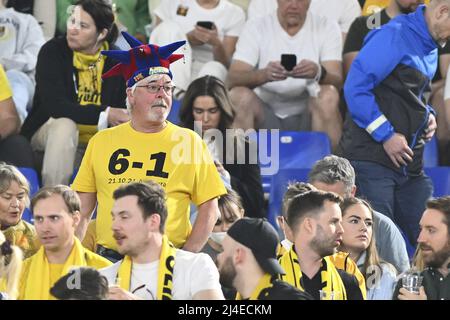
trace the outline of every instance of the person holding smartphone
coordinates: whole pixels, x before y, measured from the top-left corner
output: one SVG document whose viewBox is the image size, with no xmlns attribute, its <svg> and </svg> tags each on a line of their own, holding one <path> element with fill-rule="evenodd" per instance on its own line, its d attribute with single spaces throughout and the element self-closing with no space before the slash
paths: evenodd
<svg viewBox="0 0 450 320">
<path fill-rule="evenodd" d="M 342 85 L 342 65 L 341 60 L 342 42 L 340 30 L 337 23 L 309 12 L 310 1 L 299 1 L 278 0 L 278 9 L 269 15 L 248 21 L 239 38 L 227 80 L 230 88 L 232 101 L 236 106 L 236 115 L 234 127 L 247 129 L 252 128 L 280 129 L 284 130 L 321 131 L 326 132 L 330 138 L 333 148 L 337 146 L 342 130 L 342 120 L 338 108 L 338 91 Z"/>
<path fill-rule="evenodd" d="M 156 27 L 150 36 L 150 42 L 160 45 L 184 39 L 188 41 L 184 53 L 186 57 L 185 64 L 179 63 L 174 65 L 174 79 L 178 88 L 185 91 L 191 82 L 197 78 L 206 75 L 212 75 L 224 81 L 235 49 L 236 42 L 245 22 L 245 13 L 240 7 L 225 0 L 162 0 L 154 12 L 156 16 Z"/>
</svg>

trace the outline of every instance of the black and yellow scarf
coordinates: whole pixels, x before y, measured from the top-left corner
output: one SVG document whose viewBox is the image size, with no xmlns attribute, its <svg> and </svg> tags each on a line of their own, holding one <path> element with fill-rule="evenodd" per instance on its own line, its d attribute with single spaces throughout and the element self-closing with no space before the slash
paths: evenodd
<svg viewBox="0 0 450 320">
<path fill-rule="evenodd" d="M 163 236 L 161 255 L 160 254 L 158 273 L 157 300 L 172 300 L 173 274 L 176 250 L 174 246 L 169 241 L 166 235 Z M 130 286 L 132 266 L 132 261 L 129 256 L 125 256 L 118 270 L 119 286 L 125 290 L 130 291 Z"/>
<path fill-rule="evenodd" d="M 78 83 L 75 84 L 77 88 L 77 95 L 78 103 L 83 106 L 88 105 L 94 105 L 101 106 L 102 79 L 102 75 L 106 57 L 100 54 L 102 50 L 108 50 L 109 46 L 107 42 L 104 42 L 102 46 L 97 53 L 93 55 L 89 55 L 78 52 L 74 52 L 73 57 L 73 66 L 77 69 Z M 86 125 L 78 124 L 79 134 L 79 141 L 86 144 L 89 140 L 97 131 L 97 125 Z"/>
<path fill-rule="evenodd" d="M 347 300 L 346 290 L 341 278 L 338 273 L 336 268 L 328 256 L 322 259 L 321 278 L 322 282 L 324 285 L 323 290 L 327 292 L 337 292 L 342 293 L 337 296 L 335 300 Z M 286 274 L 280 277 L 281 279 L 301 290 L 305 291 L 302 286 L 301 282 L 302 274 L 297 254 L 296 254 L 294 245 L 291 249 L 282 256 L 279 261 Z"/>
<path fill-rule="evenodd" d="M 273 280 L 271 275 L 266 273 L 259 281 L 257 286 L 252 293 L 249 299 L 250 300 L 261 300 L 261 297 L 266 296 L 269 294 L 268 289 L 269 289 L 273 286 L 272 281 Z M 237 292 L 236 299 L 237 300 L 243 300 L 242 296 L 238 293 Z"/>
</svg>

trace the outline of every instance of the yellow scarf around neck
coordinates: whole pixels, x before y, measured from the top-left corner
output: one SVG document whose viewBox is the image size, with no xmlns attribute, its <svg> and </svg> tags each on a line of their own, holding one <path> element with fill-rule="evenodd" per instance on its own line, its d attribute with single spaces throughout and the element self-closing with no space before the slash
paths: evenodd
<svg viewBox="0 0 450 320">
<path fill-rule="evenodd" d="M 322 264 L 325 264 L 325 268 L 322 268 L 321 275 L 322 283 L 325 283 L 323 290 L 327 292 L 340 292 L 335 300 L 347 300 L 346 292 L 345 287 L 340 276 L 339 275 L 336 268 L 328 257 L 322 258 Z M 286 274 L 280 277 L 281 279 L 301 290 L 305 291 L 301 284 L 302 273 L 296 252 L 294 246 L 292 246 L 289 252 L 285 253 L 280 259 L 279 261 Z"/>
<path fill-rule="evenodd" d="M 109 46 L 107 42 L 104 42 L 102 46 L 97 53 L 93 55 L 89 55 L 78 52 L 73 52 L 73 65 L 77 70 L 77 74 L 78 80 L 76 84 L 78 103 L 83 106 L 88 105 L 96 105 L 100 106 L 102 103 L 101 99 L 102 85 L 102 78 L 101 78 L 103 71 L 106 57 L 100 54 L 102 50 L 108 50 Z M 97 131 L 97 125 L 91 125 L 77 124 L 79 131 L 79 141 L 83 143 L 87 144 L 89 140 Z"/>
<path fill-rule="evenodd" d="M 172 300 L 173 274 L 175 259 L 176 249 L 169 241 L 166 235 L 164 235 L 162 241 L 162 247 L 159 261 L 158 274 L 157 300 Z M 130 291 L 130 287 L 132 267 L 132 261 L 129 256 L 125 256 L 118 270 L 119 286 L 125 290 Z"/>
<path fill-rule="evenodd" d="M 50 281 L 50 266 L 43 245 L 34 256 L 30 258 L 30 265 L 26 282 L 25 293 L 24 291 L 22 299 L 27 300 L 51 300 L 55 298 L 50 293 L 50 288 L 54 285 Z M 69 256 L 65 261 L 61 275 L 61 277 L 67 274 L 71 268 L 76 267 L 87 266 L 87 263 L 85 254 L 85 250 L 80 241 L 74 236 L 74 245 Z"/>
<path fill-rule="evenodd" d="M 249 299 L 250 300 L 259 300 L 259 298 L 264 292 L 265 291 L 273 286 L 272 281 L 272 277 L 271 275 L 267 273 L 263 275 L 259 281 L 257 286 L 252 293 Z M 236 300 L 243 300 L 243 299 L 239 292 L 238 292 L 236 296 Z"/>
</svg>

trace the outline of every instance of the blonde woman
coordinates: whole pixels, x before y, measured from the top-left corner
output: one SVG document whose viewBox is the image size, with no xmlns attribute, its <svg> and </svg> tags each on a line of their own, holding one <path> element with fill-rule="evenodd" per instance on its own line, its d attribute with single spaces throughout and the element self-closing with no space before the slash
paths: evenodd
<svg viewBox="0 0 450 320">
<path fill-rule="evenodd" d="M 0 300 L 13 300 L 17 298 L 18 292 L 18 284 L 22 266 L 22 259 L 23 255 L 21 250 L 16 246 L 12 245 L 6 239 L 2 232 L 0 232 Z"/>
<path fill-rule="evenodd" d="M 12 244 L 21 248 L 24 254 L 24 258 L 28 258 L 36 252 L 39 246 L 34 226 L 28 223 L 22 219 L 23 212 L 29 204 L 29 196 L 30 188 L 27 180 L 17 168 L 11 165 L 0 163 L 0 229 L 3 233 L 6 239 Z"/>
</svg>

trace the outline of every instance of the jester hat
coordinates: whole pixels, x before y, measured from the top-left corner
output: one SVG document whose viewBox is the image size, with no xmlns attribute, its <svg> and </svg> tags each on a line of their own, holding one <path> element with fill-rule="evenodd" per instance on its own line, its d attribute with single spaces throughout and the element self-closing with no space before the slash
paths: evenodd
<svg viewBox="0 0 450 320">
<path fill-rule="evenodd" d="M 167 74 L 172 80 L 172 74 L 169 68 L 171 63 L 176 61 L 183 57 L 183 54 L 171 54 L 180 47 L 184 45 L 186 41 L 179 41 L 160 47 L 156 45 L 148 44 L 144 44 L 126 32 L 121 33 L 132 49 L 127 51 L 117 50 L 101 51 L 102 54 L 115 59 L 121 62 L 116 65 L 107 72 L 101 76 L 103 79 L 114 76 L 122 75 L 127 82 L 127 87 L 131 87 L 142 79 L 155 74 Z"/>
</svg>

